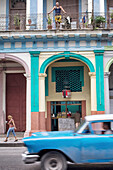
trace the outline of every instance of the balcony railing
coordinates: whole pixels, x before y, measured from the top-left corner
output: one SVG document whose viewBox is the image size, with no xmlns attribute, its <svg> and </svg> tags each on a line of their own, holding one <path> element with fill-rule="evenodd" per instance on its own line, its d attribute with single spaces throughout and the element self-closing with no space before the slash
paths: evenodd
<svg viewBox="0 0 113 170">
<path fill-rule="evenodd" d="M 53 30 L 57 29 L 64 30 L 71 30 L 88 29 L 92 29 L 90 30 L 97 29 L 113 29 L 113 13 L 92 13 L 84 12 L 86 13 L 77 14 L 79 13 L 75 14 L 75 13 L 70 15 L 70 14 L 61 15 L 61 23 L 56 26 L 55 22 L 55 18 L 54 14 L 49 15 L 49 19 L 48 16 L 48 14 L 33 14 L 29 16 L 26 16 L 22 14 L 11 15 L 5 16 L 7 15 L 0 15 L 0 31 L 14 31 L 34 30 L 49 30 L 47 29 Z"/>
</svg>

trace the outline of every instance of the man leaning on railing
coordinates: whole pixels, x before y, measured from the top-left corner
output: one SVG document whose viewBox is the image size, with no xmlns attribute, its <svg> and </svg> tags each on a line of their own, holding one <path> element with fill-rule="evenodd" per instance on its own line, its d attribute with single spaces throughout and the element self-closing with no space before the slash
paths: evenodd
<svg viewBox="0 0 113 170">
<path fill-rule="evenodd" d="M 62 12 L 66 14 L 66 12 L 63 8 L 63 7 L 59 5 L 59 2 L 56 2 L 56 6 L 54 6 L 52 10 L 47 14 L 49 14 L 55 10 L 55 18 L 56 28 L 58 28 L 59 29 L 62 17 L 61 16 L 61 11 L 64 11 Z"/>
</svg>

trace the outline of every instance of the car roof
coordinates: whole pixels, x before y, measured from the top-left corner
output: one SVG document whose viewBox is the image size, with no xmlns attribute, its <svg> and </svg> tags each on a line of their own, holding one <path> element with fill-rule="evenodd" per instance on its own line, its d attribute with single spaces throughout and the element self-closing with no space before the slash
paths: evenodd
<svg viewBox="0 0 113 170">
<path fill-rule="evenodd" d="M 100 115 L 94 115 L 86 116 L 85 119 L 87 121 L 92 121 L 105 120 L 113 120 L 113 114 L 102 114 Z"/>
</svg>

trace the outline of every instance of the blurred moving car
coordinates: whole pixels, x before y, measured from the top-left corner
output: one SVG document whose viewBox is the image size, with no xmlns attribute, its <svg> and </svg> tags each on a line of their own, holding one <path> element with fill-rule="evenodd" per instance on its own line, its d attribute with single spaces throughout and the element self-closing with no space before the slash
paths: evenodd
<svg viewBox="0 0 113 170">
<path fill-rule="evenodd" d="M 107 114 L 103 115 L 98 115 L 86 116 L 84 121 L 76 131 L 68 131 L 46 132 L 41 132 L 33 133 L 31 137 L 29 137 L 23 138 L 23 141 L 28 150 L 27 152 L 22 154 L 22 158 L 25 163 L 33 163 L 37 161 L 41 161 L 41 170 L 66 170 L 67 168 L 67 161 L 78 164 L 91 163 L 108 163 L 112 162 L 113 164 L 113 136 L 112 131 L 110 128 L 112 127 L 113 119 L 113 114 Z M 105 133 L 109 131 L 109 134 Z M 105 124 L 107 124 L 105 129 Z"/>
</svg>

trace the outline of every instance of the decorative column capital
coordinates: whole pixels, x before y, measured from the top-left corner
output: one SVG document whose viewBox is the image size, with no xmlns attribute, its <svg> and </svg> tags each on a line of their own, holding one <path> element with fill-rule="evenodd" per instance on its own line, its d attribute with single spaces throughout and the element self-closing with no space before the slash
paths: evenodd
<svg viewBox="0 0 113 170">
<path fill-rule="evenodd" d="M 39 57 L 40 51 L 29 51 L 29 52 L 32 58 L 33 57 Z"/>
<path fill-rule="evenodd" d="M 103 55 L 104 54 L 104 50 L 94 50 L 95 55 L 100 56 L 98 55 Z"/>
<path fill-rule="evenodd" d="M 110 76 L 110 72 L 104 72 L 104 77 L 109 77 Z"/>
<path fill-rule="evenodd" d="M 47 74 L 45 73 L 39 73 L 39 77 L 47 77 Z"/>
<path fill-rule="evenodd" d="M 96 73 L 94 72 L 89 72 L 89 76 L 91 77 L 95 77 L 96 75 Z"/>
<path fill-rule="evenodd" d="M 29 74 L 25 74 L 23 75 L 27 78 L 25 79 L 31 79 L 31 75 Z"/>
</svg>

